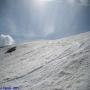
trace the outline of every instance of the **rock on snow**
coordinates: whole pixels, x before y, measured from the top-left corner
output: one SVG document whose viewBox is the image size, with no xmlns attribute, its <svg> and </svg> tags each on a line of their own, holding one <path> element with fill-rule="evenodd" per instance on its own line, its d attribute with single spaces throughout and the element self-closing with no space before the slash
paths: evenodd
<svg viewBox="0 0 90 90">
<path fill-rule="evenodd" d="M 1 48 L 0 49 L 0 87 L 8 87 L 6 86 L 15 87 L 19 87 L 19 90 L 90 90 L 90 32 L 86 32 L 75 36 L 71 36 L 60 40 L 48 40 L 34 41 L 32 42 L 19 45 L 8 46 Z M 11 48 L 16 47 L 13 50 L 7 53 L 6 53 L 7 51 L 13 49 Z"/>
</svg>

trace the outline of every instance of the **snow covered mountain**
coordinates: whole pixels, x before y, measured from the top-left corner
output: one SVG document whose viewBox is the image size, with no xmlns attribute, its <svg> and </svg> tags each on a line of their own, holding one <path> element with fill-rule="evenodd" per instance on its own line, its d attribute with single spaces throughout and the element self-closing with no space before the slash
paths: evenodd
<svg viewBox="0 0 90 90">
<path fill-rule="evenodd" d="M 35 41 L 21 45 L 13 45 L 0 48 L 0 87 L 9 87 L 7 86 L 14 87 L 19 87 L 19 90 L 90 90 L 90 32 L 86 32 L 78 35 L 72 36 L 58 40 L 47 40 Z"/>
</svg>

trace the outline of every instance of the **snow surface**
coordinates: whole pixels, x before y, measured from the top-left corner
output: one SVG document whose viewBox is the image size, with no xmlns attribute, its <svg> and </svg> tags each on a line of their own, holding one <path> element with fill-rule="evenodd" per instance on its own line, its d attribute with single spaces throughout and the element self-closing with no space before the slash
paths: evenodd
<svg viewBox="0 0 90 90">
<path fill-rule="evenodd" d="M 8 46 L 3 48 L 0 48 L 0 87 L 10 86 L 11 87 L 19 87 L 19 90 L 90 90 L 90 32 L 86 32 L 75 36 L 71 36 L 60 40 L 48 40 L 34 41 L 29 43 L 18 45 L 16 45 L 16 50 L 9 53 L 4 53 L 6 52 L 11 48 L 15 46 L 15 45 Z"/>
</svg>

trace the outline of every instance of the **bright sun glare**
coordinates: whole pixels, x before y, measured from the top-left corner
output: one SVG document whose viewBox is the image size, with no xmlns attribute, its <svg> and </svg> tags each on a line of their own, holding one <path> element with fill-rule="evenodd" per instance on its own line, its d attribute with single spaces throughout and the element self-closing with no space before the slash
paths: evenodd
<svg viewBox="0 0 90 90">
<path fill-rule="evenodd" d="M 46 4 L 48 0 L 35 0 L 35 4 L 40 7 L 44 7 Z"/>
<path fill-rule="evenodd" d="M 36 6 L 39 8 L 44 8 L 47 4 L 49 2 L 54 1 L 52 0 L 34 0 L 35 7 Z"/>
</svg>

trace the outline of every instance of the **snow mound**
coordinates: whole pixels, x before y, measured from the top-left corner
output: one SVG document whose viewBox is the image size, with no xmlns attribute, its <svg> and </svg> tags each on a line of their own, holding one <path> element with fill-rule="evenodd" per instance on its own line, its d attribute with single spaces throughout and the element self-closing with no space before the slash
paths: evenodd
<svg viewBox="0 0 90 90">
<path fill-rule="evenodd" d="M 11 45 L 15 44 L 15 42 L 13 38 L 9 35 L 7 35 L 1 34 L 0 37 L 0 47 L 7 46 L 7 45 Z"/>
</svg>

